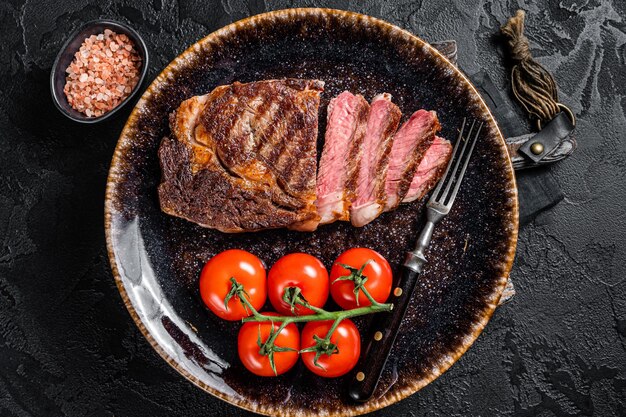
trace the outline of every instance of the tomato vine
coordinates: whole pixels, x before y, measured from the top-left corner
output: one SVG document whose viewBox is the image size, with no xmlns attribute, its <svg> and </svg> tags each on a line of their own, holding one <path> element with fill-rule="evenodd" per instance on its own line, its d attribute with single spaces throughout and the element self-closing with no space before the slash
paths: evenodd
<svg viewBox="0 0 626 417">
<path fill-rule="evenodd" d="M 259 336 L 257 343 L 259 347 L 259 354 L 268 356 L 271 368 L 276 373 L 273 355 L 277 352 L 285 351 L 287 349 L 274 344 L 277 336 L 289 323 L 299 323 L 315 321 L 325 321 L 332 320 L 333 324 L 324 338 L 314 336 L 315 345 L 301 350 L 300 352 L 315 352 L 314 364 L 318 367 L 318 359 L 325 354 L 329 356 L 338 352 L 337 346 L 331 342 L 332 335 L 342 320 L 374 313 L 389 312 L 393 309 L 393 303 L 379 303 L 372 297 L 363 284 L 368 279 L 361 274 L 367 263 L 359 269 L 352 268 L 347 265 L 343 266 L 351 272 L 348 276 L 340 277 L 340 280 L 352 280 L 355 284 L 355 295 L 361 290 L 372 305 L 345 310 L 330 311 L 311 305 L 303 296 L 299 287 L 286 287 L 283 294 L 283 301 L 290 305 L 291 311 L 295 311 L 296 304 L 312 310 L 314 314 L 295 316 L 267 315 L 259 312 L 249 301 L 244 286 L 233 277 L 230 278 L 231 288 L 225 300 L 225 306 L 233 296 L 238 298 L 246 311 L 252 314 L 248 317 L 243 318 L 241 322 L 263 322 L 280 323 L 279 327 L 273 331 L 264 343 Z"/>
</svg>

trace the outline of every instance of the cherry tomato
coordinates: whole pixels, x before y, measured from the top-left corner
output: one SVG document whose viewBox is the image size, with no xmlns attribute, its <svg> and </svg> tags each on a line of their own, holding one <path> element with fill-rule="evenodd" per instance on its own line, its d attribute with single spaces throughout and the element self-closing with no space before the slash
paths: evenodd
<svg viewBox="0 0 626 417">
<path fill-rule="evenodd" d="M 261 309 L 265 302 L 267 297 L 266 269 L 260 259 L 247 251 L 235 249 L 231 249 L 220 253 L 209 260 L 202 270 L 199 283 L 201 297 L 206 306 L 220 318 L 231 321 L 239 320 L 252 314 L 245 309 L 237 296 L 232 296 L 228 302 L 227 309 L 224 303 L 225 298 L 232 288 L 231 277 L 243 286 L 248 295 L 247 299 L 256 310 Z"/>
<path fill-rule="evenodd" d="M 316 366 L 314 360 L 317 353 L 313 351 L 303 352 L 301 354 L 304 363 L 309 370 L 318 375 L 324 377 L 338 377 L 343 375 L 350 371 L 357 364 L 360 354 L 360 348 L 361 342 L 359 332 L 354 323 L 348 319 L 343 319 L 330 337 L 330 342 L 336 346 L 336 353 L 329 355 L 323 352 L 316 362 L 320 366 Z M 317 345 L 313 336 L 315 335 L 322 339 L 325 338 L 333 324 L 333 320 L 328 321 L 312 322 L 308 322 L 305 326 L 302 332 L 301 343 L 301 350 Z"/>
<path fill-rule="evenodd" d="M 386 259 L 376 251 L 366 248 L 353 248 L 342 253 L 337 259 L 332 267 L 330 277 L 331 287 L 330 291 L 332 297 L 337 304 L 346 310 L 364 306 L 372 305 L 361 289 L 358 294 L 358 305 L 354 292 L 355 286 L 355 282 L 351 280 L 338 280 L 338 278 L 350 276 L 352 272 L 340 264 L 342 264 L 352 267 L 354 271 L 353 276 L 358 275 L 357 272 L 361 267 L 369 261 L 362 271 L 362 276 L 367 278 L 363 286 L 377 302 L 384 303 L 387 299 L 390 293 L 392 284 L 392 271 L 390 266 Z"/>
<path fill-rule="evenodd" d="M 329 281 L 328 272 L 320 260 L 311 255 L 303 253 L 293 253 L 282 257 L 271 268 L 268 275 L 269 298 L 272 305 L 278 312 L 284 315 L 293 315 L 290 304 L 282 300 L 286 287 L 298 287 L 301 291 L 301 295 L 313 306 L 322 308 L 328 299 L 329 289 Z M 306 315 L 315 313 L 310 309 L 296 304 L 294 311 L 296 315 Z"/>
<path fill-rule="evenodd" d="M 294 349 L 289 351 L 273 352 L 273 359 L 275 364 L 276 374 L 272 368 L 269 356 L 260 353 L 261 349 L 258 344 L 259 336 L 262 344 L 266 342 L 270 336 L 270 332 L 278 330 L 280 323 L 262 322 L 247 322 L 241 327 L 238 337 L 238 351 L 240 359 L 244 366 L 251 372 L 259 376 L 273 376 L 282 374 L 286 372 L 296 364 L 299 355 L 298 351 L 300 344 L 300 335 L 297 326 L 293 323 L 289 324 L 279 333 L 274 342 L 275 347 Z M 266 312 L 265 315 L 277 315 L 276 313 Z"/>
</svg>

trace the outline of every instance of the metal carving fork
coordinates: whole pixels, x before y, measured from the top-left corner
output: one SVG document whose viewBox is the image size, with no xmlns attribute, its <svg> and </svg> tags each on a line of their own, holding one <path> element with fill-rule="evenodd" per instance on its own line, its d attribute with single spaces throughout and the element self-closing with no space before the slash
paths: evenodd
<svg viewBox="0 0 626 417">
<path fill-rule="evenodd" d="M 356 367 L 349 389 L 349 394 L 352 399 L 359 402 L 367 401 L 372 397 L 397 334 L 419 276 L 426 261 L 425 252 L 430 243 L 435 224 L 448 214 L 454 202 L 469 162 L 470 158 L 483 126 L 483 122 L 477 123 L 474 119 L 469 130 L 465 135 L 466 122 L 464 118 L 454 149 L 452 157 L 442 178 L 439 182 L 427 204 L 426 223 L 421 232 L 413 252 L 408 252 L 402 268 L 402 274 L 398 284 L 393 293 L 394 308 L 392 312 L 378 314 L 373 320 L 369 339 L 365 343 L 365 348 L 359 362 Z"/>
</svg>

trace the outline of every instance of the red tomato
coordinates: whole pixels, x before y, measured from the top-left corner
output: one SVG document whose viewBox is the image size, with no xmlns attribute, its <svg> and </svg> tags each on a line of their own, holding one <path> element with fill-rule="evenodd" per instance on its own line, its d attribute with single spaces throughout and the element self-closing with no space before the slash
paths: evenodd
<svg viewBox="0 0 626 417">
<path fill-rule="evenodd" d="M 290 287 L 300 288 L 302 296 L 313 306 L 322 308 L 328 299 L 329 287 L 328 272 L 320 260 L 311 255 L 303 253 L 293 253 L 282 257 L 271 268 L 268 275 L 269 298 L 272 305 L 278 312 L 284 315 L 293 315 L 290 305 L 283 300 L 285 288 Z M 296 304 L 295 315 L 306 315 L 315 313 L 310 309 Z"/>
<path fill-rule="evenodd" d="M 274 342 L 274 345 L 279 348 L 288 348 L 293 350 L 281 352 L 274 352 L 273 357 L 275 365 L 276 374 L 272 369 L 268 355 L 264 355 L 260 353 L 261 349 L 258 344 L 259 336 L 262 344 L 266 342 L 270 336 L 270 332 L 278 330 L 281 323 L 261 322 L 247 322 L 241 327 L 238 337 L 238 351 L 240 359 L 244 366 L 251 372 L 259 376 L 273 376 L 282 374 L 286 372 L 296 364 L 299 355 L 298 351 L 300 343 L 300 336 L 297 326 L 293 323 L 289 324 L 279 333 Z M 277 315 L 276 313 L 266 312 L 265 315 Z"/>
<path fill-rule="evenodd" d="M 201 273 L 199 283 L 202 300 L 209 309 L 222 319 L 233 321 L 249 316 L 251 312 L 245 310 L 237 295 L 230 298 L 227 309 L 224 303 L 225 298 L 232 288 L 231 277 L 235 278 L 238 283 L 242 284 L 248 295 L 247 299 L 254 308 L 258 310 L 264 305 L 267 295 L 266 270 L 260 259 L 247 251 L 235 249 L 231 249 L 220 253 L 209 260 L 205 265 Z"/>
<path fill-rule="evenodd" d="M 330 342 L 336 346 L 336 353 L 329 355 L 323 352 L 317 361 L 318 366 L 315 365 L 314 361 L 316 354 L 314 351 L 301 353 L 303 361 L 307 368 L 317 375 L 324 377 L 338 377 L 343 375 L 350 371 L 357 364 L 360 354 L 360 348 L 361 342 L 359 332 L 354 323 L 348 319 L 343 319 L 330 337 Z M 315 335 L 324 340 L 334 321 L 330 321 L 308 322 L 305 326 L 302 332 L 301 343 L 301 350 L 315 346 L 316 342 L 313 336 Z"/>
<path fill-rule="evenodd" d="M 365 248 L 353 248 L 342 253 L 337 259 L 332 267 L 330 277 L 331 287 L 330 291 L 332 297 L 337 304 L 346 310 L 364 306 L 368 306 L 372 304 L 360 289 L 357 303 L 354 291 L 355 287 L 355 282 L 350 280 L 337 280 L 339 277 L 351 276 L 351 271 L 342 266 L 342 264 L 349 266 L 358 271 L 363 265 L 369 261 L 362 272 L 362 276 L 367 278 L 363 286 L 377 302 L 384 303 L 387 299 L 390 293 L 393 279 L 391 267 L 385 258 L 377 252 L 373 250 Z"/>
</svg>

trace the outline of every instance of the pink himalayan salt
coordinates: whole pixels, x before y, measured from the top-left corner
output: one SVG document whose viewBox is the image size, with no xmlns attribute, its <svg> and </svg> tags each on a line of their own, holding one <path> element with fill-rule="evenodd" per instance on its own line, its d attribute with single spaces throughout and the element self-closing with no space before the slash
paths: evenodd
<svg viewBox="0 0 626 417">
<path fill-rule="evenodd" d="M 135 49 L 133 44 L 125 34 L 118 34 L 106 28 L 104 33 L 86 38 L 67 70 L 66 81 L 64 92 L 71 106 L 89 117 L 98 117 L 113 109 L 123 101 L 130 93 L 138 82 L 141 65 L 141 58 Z"/>
</svg>

